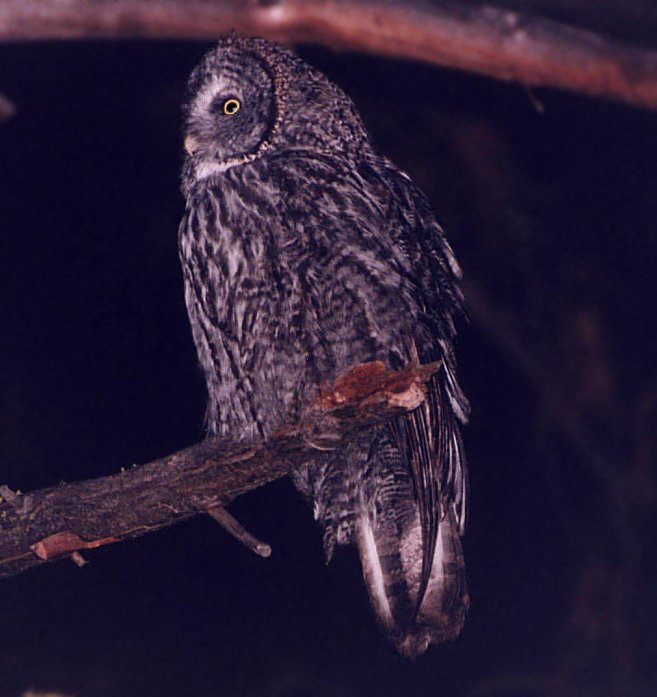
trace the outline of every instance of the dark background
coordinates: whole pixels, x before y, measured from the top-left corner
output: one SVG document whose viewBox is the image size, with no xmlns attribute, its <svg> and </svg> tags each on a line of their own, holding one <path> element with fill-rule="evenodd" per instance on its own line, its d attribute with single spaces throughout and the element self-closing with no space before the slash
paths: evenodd
<svg viewBox="0 0 657 697">
<path fill-rule="evenodd" d="M 654 114 L 585 98 L 516 86 L 414 64 L 304 47 L 300 52 L 351 94 L 380 148 L 413 176 L 434 202 L 466 274 L 471 321 L 461 323 L 458 349 L 462 379 L 474 407 L 466 437 L 473 485 L 466 552 L 473 601 L 462 638 L 411 663 L 396 656 L 374 623 L 354 551 L 342 549 L 328 569 L 323 562 L 320 531 L 292 485 L 282 480 L 237 500 L 231 509 L 246 526 L 274 547 L 270 560 L 255 558 L 210 521 L 199 520 L 89 554 L 83 570 L 62 561 L 0 583 L 0 696 L 19 696 L 29 688 L 93 697 L 179 695 L 314 697 L 468 695 L 653 695 L 657 690 L 654 515 L 656 370 L 657 118 Z M 179 108 L 184 81 L 207 44 L 168 42 L 10 44 L 0 47 L 0 90 L 18 107 L 15 116 L 0 125 L 0 483 L 23 490 L 107 474 L 166 454 L 201 439 L 205 393 L 185 315 L 176 239 L 183 203 L 177 187 L 181 161 Z"/>
</svg>

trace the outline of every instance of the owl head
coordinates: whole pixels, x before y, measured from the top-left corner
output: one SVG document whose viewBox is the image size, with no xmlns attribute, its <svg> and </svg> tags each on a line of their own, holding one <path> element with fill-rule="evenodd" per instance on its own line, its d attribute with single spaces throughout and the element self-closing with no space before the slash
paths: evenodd
<svg viewBox="0 0 657 697">
<path fill-rule="evenodd" d="M 238 38 L 234 36 L 223 40 L 201 60 L 190 76 L 184 108 L 184 140 L 186 159 L 183 175 L 183 188 L 188 190 L 195 182 L 233 167 L 246 164 L 264 156 L 270 156 L 295 149 L 351 157 L 356 156 L 368 142 L 366 132 L 350 99 L 335 85 L 319 72 L 295 56 L 292 52 L 264 39 L 254 38 Z"/>
</svg>

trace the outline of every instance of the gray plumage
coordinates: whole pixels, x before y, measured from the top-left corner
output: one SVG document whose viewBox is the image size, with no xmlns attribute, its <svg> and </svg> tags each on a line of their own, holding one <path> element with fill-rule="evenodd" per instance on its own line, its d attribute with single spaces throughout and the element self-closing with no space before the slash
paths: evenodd
<svg viewBox="0 0 657 697">
<path fill-rule="evenodd" d="M 328 79 L 288 51 L 265 40 L 230 37 L 205 56 L 190 77 L 184 113 L 186 157 L 181 181 L 187 205 L 179 235 L 187 306 L 196 347 L 208 386 L 207 426 L 209 433 L 243 439 L 270 435 L 278 426 L 295 421 L 304 405 L 316 398 L 319 386 L 357 364 L 379 359 L 392 368 L 442 359 L 442 367 L 429 386 L 429 397 L 419 410 L 343 448 L 322 454 L 294 477 L 295 484 L 311 502 L 315 518 L 323 525 L 325 554 L 329 560 L 336 545 L 354 543 L 359 549 L 364 576 L 377 618 L 400 652 L 411 657 L 422 653 L 430 643 L 454 639 L 462 629 L 468 600 L 460 538 L 464 528 L 467 482 L 459 425 L 467 420 L 468 404 L 456 381 L 453 317 L 461 311 L 460 270 L 429 204 L 410 179 L 374 149 L 351 101 Z"/>
</svg>

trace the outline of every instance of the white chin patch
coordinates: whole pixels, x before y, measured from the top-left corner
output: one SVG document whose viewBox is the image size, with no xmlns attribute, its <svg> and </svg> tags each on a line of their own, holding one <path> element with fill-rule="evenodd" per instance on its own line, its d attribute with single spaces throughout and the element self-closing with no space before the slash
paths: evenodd
<svg viewBox="0 0 657 697">
<path fill-rule="evenodd" d="M 215 174 L 223 172 L 235 165 L 240 164 L 244 161 L 244 158 L 234 158 L 229 160 L 219 161 L 214 161 L 202 160 L 195 165 L 195 180 L 198 181 L 206 178 Z"/>
</svg>

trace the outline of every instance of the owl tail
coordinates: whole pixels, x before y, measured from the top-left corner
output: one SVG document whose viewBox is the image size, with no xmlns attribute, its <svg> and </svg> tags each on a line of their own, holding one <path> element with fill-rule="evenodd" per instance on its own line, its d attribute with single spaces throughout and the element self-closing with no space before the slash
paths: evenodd
<svg viewBox="0 0 657 697">
<path fill-rule="evenodd" d="M 424 653 L 430 644 L 456 639 L 461 631 L 469 602 L 461 543 L 453 512 L 449 511 L 440 523 L 429 581 L 420 607 L 416 610 L 418 592 L 422 574 L 422 536 L 419 514 L 407 526 L 400 537 L 398 521 L 382 519 L 374 520 L 367 514 L 362 515 L 357 524 L 356 537 L 364 577 L 377 618 L 400 654 L 413 659 Z"/>
</svg>

